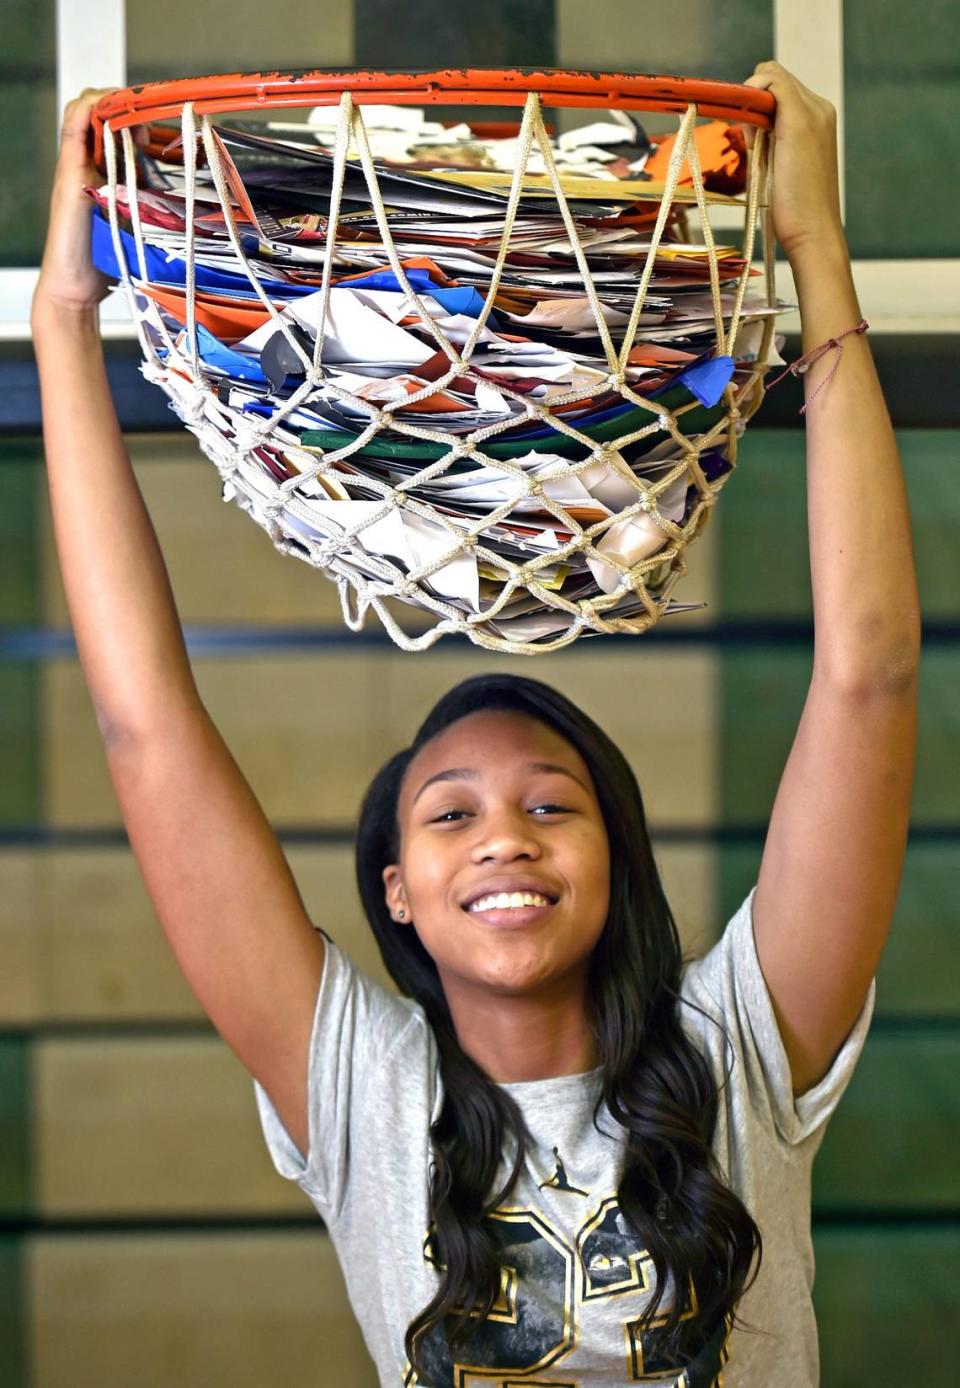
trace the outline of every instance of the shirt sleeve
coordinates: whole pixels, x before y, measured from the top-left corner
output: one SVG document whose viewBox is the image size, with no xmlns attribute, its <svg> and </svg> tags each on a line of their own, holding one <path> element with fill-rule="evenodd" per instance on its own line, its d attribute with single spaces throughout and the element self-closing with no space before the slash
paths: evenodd
<svg viewBox="0 0 960 1388">
<path fill-rule="evenodd" d="M 863 1008 L 825 1076 L 812 1088 L 794 1099 L 790 1066 L 757 953 L 752 916 L 755 886 L 725 929 L 721 938 L 704 957 L 689 963 L 681 987 L 681 997 L 710 1015 L 710 1022 L 688 1007 L 681 1008 L 685 1026 L 691 1026 L 709 1054 L 719 1061 L 720 1079 L 729 1071 L 729 1085 L 746 1089 L 749 1106 L 762 1121 L 773 1126 L 784 1143 L 794 1147 L 817 1134 L 812 1150 L 818 1147 L 827 1123 L 852 1077 L 870 1027 L 875 1004 L 876 980 L 872 978 Z M 713 1024 L 714 1020 L 726 1029 L 727 1037 Z"/>
<path fill-rule="evenodd" d="M 308 1069 L 308 1114 L 309 1150 L 305 1158 L 288 1132 L 266 1090 L 254 1079 L 255 1096 L 265 1139 L 276 1170 L 287 1179 L 296 1181 L 327 1220 L 335 1218 L 343 1203 L 349 1172 L 350 1131 L 355 1109 L 376 1082 L 371 1072 L 380 1073 L 382 1060 L 412 1029 L 423 1030 L 426 1025 L 419 1005 L 391 993 L 361 971 L 333 941 L 326 937 L 324 963 L 311 1033 Z"/>
</svg>

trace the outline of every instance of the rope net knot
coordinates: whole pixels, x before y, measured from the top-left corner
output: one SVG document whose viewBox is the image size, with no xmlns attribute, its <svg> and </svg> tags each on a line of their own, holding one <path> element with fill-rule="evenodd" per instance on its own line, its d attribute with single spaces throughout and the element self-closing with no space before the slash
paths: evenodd
<svg viewBox="0 0 960 1388">
<path fill-rule="evenodd" d="M 181 116 L 182 171 L 168 158 L 137 155 L 130 129 L 103 128 L 108 183 L 99 196 L 101 265 L 118 273 L 140 335 L 146 378 L 161 386 L 220 474 L 223 490 L 268 533 L 279 550 L 316 566 L 338 585 L 345 624 L 357 631 L 372 608 L 397 644 L 416 651 L 455 631 L 486 649 L 533 655 L 561 648 L 586 633 L 643 633 L 666 614 L 687 608 L 670 595 L 736 461 L 739 436 L 762 399 L 764 372 L 779 361 L 772 339 L 776 314 L 766 135 L 758 130 L 747 160 L 743 196 L 707 192 L 696 105 L 681 112 L 676 136 L 656 147 L 633 125 L 662 178 L 585 180 L 560 171 L 537 92 L 528 93 L 508 172 L 485 178 L 461 164 L 399 174 L 374 153 L 362 106 L 342 92 L 330 151 L 214 123 L 187 101 Z M 739 246 L 716 244 L 709 207 L 718 201 L 743 212 Z M 758 221 L 762 226 L 763 295 L 747 297 Z M 397 620 L 398 601 L 416 612 L 406 625 Z"/>
</svg>

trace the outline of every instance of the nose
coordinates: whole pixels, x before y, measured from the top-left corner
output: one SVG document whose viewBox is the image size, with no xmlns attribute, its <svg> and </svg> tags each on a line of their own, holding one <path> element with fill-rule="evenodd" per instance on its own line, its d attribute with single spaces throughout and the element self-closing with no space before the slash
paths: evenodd
<svg viewBox="0 0 960 1388">
<path fill-rule="evenodd" d="M 536 860 L 541 856 L 541 849 L 534 827 L 527 816 L 508 813 L 503 813 L 491 817 L 478 835 L 471 851 L 471 858 L 474 863 L 493 862 L 511 862 L 521 858 Z"/>
</svg>

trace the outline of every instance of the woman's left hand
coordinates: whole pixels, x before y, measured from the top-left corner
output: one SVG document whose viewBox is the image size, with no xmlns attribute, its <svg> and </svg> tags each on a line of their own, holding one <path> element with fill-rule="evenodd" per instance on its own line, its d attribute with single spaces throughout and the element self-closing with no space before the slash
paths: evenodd
<svg viewBox="0 0 960 1388">
<path fill-rule="evenodd" d="M 775 156 L 772 211 L 775 236 L 789 258 L 808 244 L 844 235 L 840 206 L 837 148 L 837 123 L 835 106 L 812 91 L 775 60 L 760 62 L 745 84 L 771 91 L 778 101 L 774 128 Z"/>
</svg>

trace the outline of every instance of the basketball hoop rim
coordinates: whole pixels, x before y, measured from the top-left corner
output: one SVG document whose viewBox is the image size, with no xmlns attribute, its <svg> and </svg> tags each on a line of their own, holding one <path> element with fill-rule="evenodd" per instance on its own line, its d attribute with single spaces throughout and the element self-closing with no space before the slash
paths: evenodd
<svg viewBox="0 0 960 1388">
<path fill-rule="evenodd" d="M 342 92 L 350 91 L 356 104 L 523 105 L 529 92 L 539 92 L 545 106 L 611 107 L 662 112 L 683 112 L 692 102 L 703 116 L 742 122 L 767 130 L 773 125 L 777 101 L 771 92 L 742 84 L 695 78 L 538 68 L 484 69 L 463 68 L 428 71 L 364 71 L 322 70 L 221 75 L 147 83 L 120 89 L 101 98 L 92 111 L 95 163 L 102 164 L 102 126 L 109 120 L 112 131 L 179 116 L 185 102 L 193 102 L 197 115 L 338 104 Z"/>
</svg>

